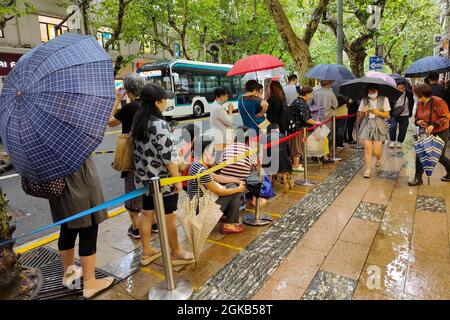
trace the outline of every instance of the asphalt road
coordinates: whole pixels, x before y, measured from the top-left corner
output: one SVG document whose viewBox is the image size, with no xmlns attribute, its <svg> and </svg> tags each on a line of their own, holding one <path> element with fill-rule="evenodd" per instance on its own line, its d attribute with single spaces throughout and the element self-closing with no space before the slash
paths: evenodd
<svg viewBox="0 0 450 320">
<path fill-rule="evenodd" d="M 9 211 L 12 215 L 17 228 L 13 236 L 17 237 L 28 234 L 37 229 L 52 223 L 48 201 L 44 199 L 37 198 L 26 195 L 22 190 L 20 177 L 14 175 L 16 172 L 11 170 L 0 176 L 0 184 L 9 201 Z M 111 165 L 114 155 L 112 154 L 101 154 L 93 156 L 101 182 L 105 198 L 109 200 L 124 194 L 123 182 L 119 173 L 112 169 Z M 105 151 L 114 150 L 117 134 L 120 130 L 120 127 L 108 129 L 101 144 L 96 151 Z M 210 129 L 208 117 L 196 120 L 188 119 L 175 119 L 180 122 L 176 128 L 180 128 L 190 123 L 194 122 L 201 127 L 203 131 Z M 58 230 L 58 228 L 53 228 L 32 236 L 17 240 L 18 245 L 22 244 Z M 235 128 L 242 124 L 239 114 L 235 113 L 233 123 Z"/>
</svg>

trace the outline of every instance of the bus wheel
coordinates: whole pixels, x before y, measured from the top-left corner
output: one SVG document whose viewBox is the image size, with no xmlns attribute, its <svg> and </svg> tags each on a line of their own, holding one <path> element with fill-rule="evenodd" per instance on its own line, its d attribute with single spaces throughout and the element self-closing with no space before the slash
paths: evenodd
<svg viewBox="0 0 450 320">
<path fill-rule="evenodd" d="M 202 116 L 203 112 L 203 107 L 202 103 L 197 102 L 197 103 L 194 104 L 193 109 L 193 116 L 194 118 L 198 118 Z"/>
</svg>

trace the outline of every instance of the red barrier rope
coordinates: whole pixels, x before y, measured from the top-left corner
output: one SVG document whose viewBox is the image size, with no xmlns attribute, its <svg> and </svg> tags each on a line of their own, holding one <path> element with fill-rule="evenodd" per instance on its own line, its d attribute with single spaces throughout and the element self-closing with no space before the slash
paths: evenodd
<svg viewBox="0 0 450 320">
<path fill-rule="evenodd" d="M 337 116 L 336 119 L 345 119 L 355 117 L 357 116 L 357 113 L 354 113 L 354 114 L 343 116 Z"/>
</svg>

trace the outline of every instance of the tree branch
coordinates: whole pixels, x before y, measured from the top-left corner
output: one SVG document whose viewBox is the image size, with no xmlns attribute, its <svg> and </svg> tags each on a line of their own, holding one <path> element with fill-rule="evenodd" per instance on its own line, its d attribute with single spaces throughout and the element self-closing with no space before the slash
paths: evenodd
<svg viewBox="0 0 450 320">
<path fill-rule="evenodd" d="M 305 33 L 303 37 L 303 41 L 309 46 L 314 35 L 320 23 L 321 18 L 324 12 L 326 12 L 327 7 L 330 1 L 331 0 L 319 0 L 319 2 L 313 12 L 312 17 L 312 18 L 307 25 Z"/>
<path fill-rule="evenodd" d="M 109 47 L 114 43 L 119 40 L 122 30 L 123 24 L 123 20 L 125 13 L 126 6 L 132 2 L 134 0 L 129 0 L 127 1 L 123 0 L 119 0 L 119 9 L 117 19 L 118 21 L 115 29 L 113 33 L 111 38 L 105 43 L 105 49 L 108 53 Z"/>
</svg>

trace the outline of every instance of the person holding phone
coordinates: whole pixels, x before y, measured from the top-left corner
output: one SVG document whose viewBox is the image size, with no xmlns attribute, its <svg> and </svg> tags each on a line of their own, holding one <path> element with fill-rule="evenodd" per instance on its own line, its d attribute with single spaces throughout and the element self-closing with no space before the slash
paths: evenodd
<svg viewBox="0 0 450 320">
<path fill-rule="evenodd" d="M 366 89 L 366 98 L 362 99 L 360 104 L 358 116 L 360 123 L 361 121 L 360 132 L 360 138 L 364 140 L 365 158 L 365 162 L 366 168 L 364 174 L 364 178 L 370 178 L 371 174 L 371 167 L 373 155 L 377 158 L 375 168 L 380 168 L 381 164 L 383 141 L 385 141 L 387 136 L 387 129 L 385 124 L 385 120 L 390 118 L 390 107 L 389 100 L 385 97 L 379 94 L 380 91 L 378 86 L 376 85 L 369 84 Z"/>
<path fill-rule="evenodd" d="M 422 131 L 429 135 L 439 136 L 444 141 L 445 145 L 439 161 L 446 168 L 446 175 L 440 179 L 445 182 L 450 182 L 450 159 L 446 157 L 445 153 L 449 138 L 449 130 L 450 114 L 448 106 L 444 100 L 436 96 L 432 96 L 432 90 L 431 86 L 427 84 L 423 84 L 414 89 L 414 94 L 418 99 L 415 117 L 415 125 L 420 127 Z M 417 186 L 423 184 L 422 176 L 424 172 L 423 168 L 418 157 L 416 157 L 416 170 L 414 180 L 408 182 L 408 186 Z"/>
</svg>

